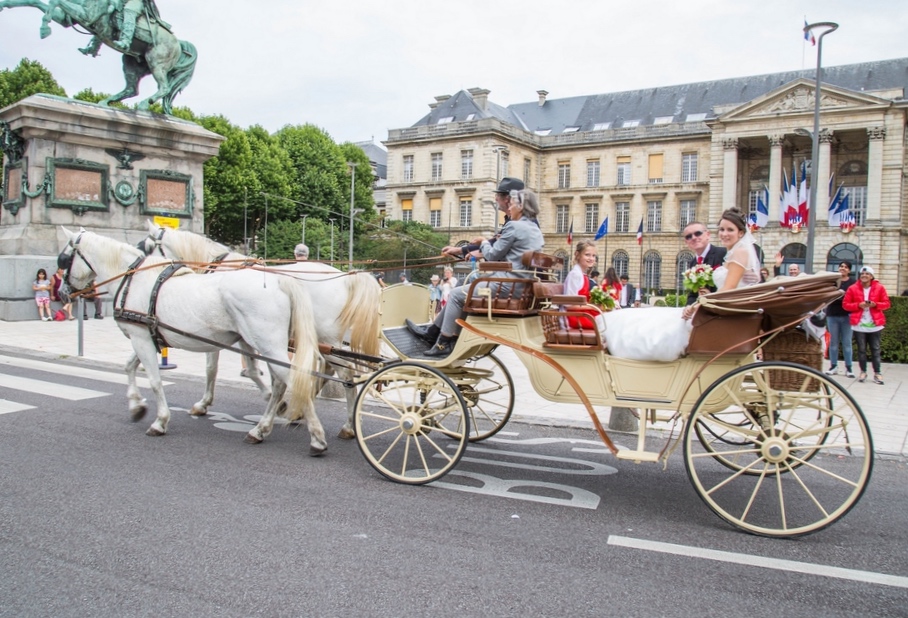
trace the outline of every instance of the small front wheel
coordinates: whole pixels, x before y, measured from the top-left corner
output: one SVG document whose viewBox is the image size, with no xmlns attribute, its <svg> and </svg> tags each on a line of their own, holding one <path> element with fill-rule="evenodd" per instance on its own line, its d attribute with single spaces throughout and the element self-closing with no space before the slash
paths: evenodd
<svg viewBox="0 0 908 618">
<path fill-rule="evenodd" d="M 362 386 L 355 404 L 354 416 L 357 444 L 370 465 L 387 478 L 404 484 L 425 484 L 442 477 L 456 465 L 465 451 L 470 431 L 470 422 L 466 404 L 456 385 L 440 371 L 423 364 L 404 362 L 386 367 L 374 373 Z"/>
<path fill-rule="evenodd" d="M 776 537 L 795 537 L 821 530 L 844 516 L 860 499 L 870 478 L 873 462 L 872 440 L 866 419 L 851 395 L 818 371 L 795 363 L 770 361 L 747 365 L 730 372 L 711 385 L 700 397 L 685 425 L 684 455 L 688 476 L 701 499 L 722 519 L 752 534 Z"/>
</svg>

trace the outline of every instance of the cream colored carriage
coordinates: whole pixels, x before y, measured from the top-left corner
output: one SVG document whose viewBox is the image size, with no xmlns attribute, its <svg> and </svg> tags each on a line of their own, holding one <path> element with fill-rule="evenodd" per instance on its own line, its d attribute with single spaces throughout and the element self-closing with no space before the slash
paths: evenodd
<svg viewBox="0 0 908 618">
<path fill-rule="evenodd" d="M 738 528 L 759 535 L 793 537 L 820 530 L 846 514 L 858 502 L 871 476 L 873 453 L 869 427 L 855 399 L 837 383 L 819 372 L 822 355 L 794 325 L 838 296 L 837 274 L 819 275 L 710 295 L 697 314 L 688 354 L 673 362 L 642 362 L 610 356 L 595 330 L 566 329 L 562 306 L 583 301 L 551 294 L 550 257 L 537 254 L 527 260 L 535 275 L 530 283 L 507 286 L 493 298 L 478 280 L 471 285 L 464 328 L 451 355 L 438 361 L 421 356 L 426 344 L 413 338 L 403 326 L 404 317 L 426 321 L 429 295 L 421 286 L 396 286 L 385 291 L 382 303 L 383 339 L 399 359 L 364 377 L 355 412 L 357 441 L 368 462 L 386 478 L 417 485 L 439 479 L 458 463 L 469 442 L 491 437 L 508 421 L 516 400 L 509 370 L 493 353 L 498 345 L 511 347 L 525 366 L 535 392 L 549 401 L 578 403 L 586 408 L 601 439 L 617 458 L 639 463 L 665 460 L 680 443 L 688 475 L 697 493 L 716 514 Z M 595 407 L 625 407 L 640 410 L 635 448 L 618 449 L 599 421 Z M 675 421 L 678 429 L 668 440 L 647 439 L 647 429 Z M 508 266 L 491 264 L 487 277 Z"/>
</svg>

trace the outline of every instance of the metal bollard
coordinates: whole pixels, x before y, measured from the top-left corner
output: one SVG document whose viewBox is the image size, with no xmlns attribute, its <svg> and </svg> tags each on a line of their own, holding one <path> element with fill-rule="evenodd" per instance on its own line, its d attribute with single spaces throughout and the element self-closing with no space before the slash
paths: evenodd
<svg viewBox="0 0 908 618">
<path fill-rule="evenodd" d="M 166 348 L 162 348 L 161 355 L 161 362 L 159 365 L 159 369 L 165 370 L 177 368 L 177 365 L 169 362 L 168 355 L 168 348 L 164 347 Z"/>
</svg>

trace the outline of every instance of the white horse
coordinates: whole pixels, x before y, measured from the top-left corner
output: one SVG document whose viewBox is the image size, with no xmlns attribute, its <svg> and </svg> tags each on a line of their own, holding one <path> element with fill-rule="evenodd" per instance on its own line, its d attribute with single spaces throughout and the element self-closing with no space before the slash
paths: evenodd
<svg viewBox="0 0 908 618">
<path fill-rule="evenodd" d="M 68 242 L 58 259 L 58 265 L 66 269 L 66 281 L 74 291 L 87 290 L 94 281 L 123 280 L 114 299 L 117 324 L 131 342 L 136 355 L 127 363 L 129 411 L 136 422 L 146 414 L 146 405 L 136 385 L 136 371 L 140 361 L 144 366 L 157 400 L 157 417 L 146 433 L 153 436 L 165 435 L 170 417 L 157 362 L 157 350 L 151 329 L 157 323 L 157 331 L 166 341 L 166 346 L 197 352 L 206 352 L 241 342 L 269 359 L 274 396 L 270 399 L 264 416 L 272 421 L 279 408 L 291 420 L 304 419 L 309 429 L 311 454 L 320 456 L 327 448 L 324 431 L 314 409 L 314 379 L 311 372 L 317 368 L 319 359 L 315 334 L 311 319 L 311 300 L 301 287 L 282 277 L 263 272 L 241 271 L 201 275 L 183 267 L 156 287 L 156 281 L 171 262 L 154 256 L 148 257 L 136 247 L 83 230 L 76 234 L 64 229 Z M 284 362 L 291 337 L 296 341 L 296 352 L 291 366 Z M 281 401 L 286 394 L 286 407 Z M 124 277 L 133 268 L 134 274 Z"/>
<path fill-rule="evenodd" d="M 186 262 L 200 270 L 210 272 L 210 268 L 233 269 L 249 267 L 275 273 L 301 284 L 309 293 L 312 300 L 315 329 L 319 343 L 334 347 L 341 346 L 347 341 L 352 352 L 374 356 L 380 352 L 380 306 L 381 288 L 373 276 L 363 271 L 344 272 L 323 263 L 306 261 L 271 267 L 252 266 L 255 260 L 239 253 L 230 251 L 227 247 L 203 236 L 186 231 L 159 227 L 148 220 L 149 235 L 144 242 L 144 250 L 148 253 Z M 343 381 L 348 414 L 346 422 L 338 434 L 339 438 L 348 439 L 354 437 L 353 420 L 356 392 L 351 384 L 353 370 L 344 359 L 334 357 L 327 359 Z M 197 405 L 200 411 L 206 409 L 213 399 L 214 380 L 217 374 L 209 374 L 205 397 Z"/>
</svg>

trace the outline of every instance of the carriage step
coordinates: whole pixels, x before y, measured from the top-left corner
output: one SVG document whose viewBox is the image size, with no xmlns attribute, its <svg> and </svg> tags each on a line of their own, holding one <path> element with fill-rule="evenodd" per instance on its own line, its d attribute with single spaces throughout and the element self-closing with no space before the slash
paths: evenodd
<svg viewBox="0 0 908 618">
<path fill-rule="evenodd" d="M 617 451 L 616 457 L 619 459 L 631 460 L 637 463 L 644 462 L 657 462 L 659 459 L 659 453 L 657 452 L 643 451 L 624 449 Z"/>
</svg>

